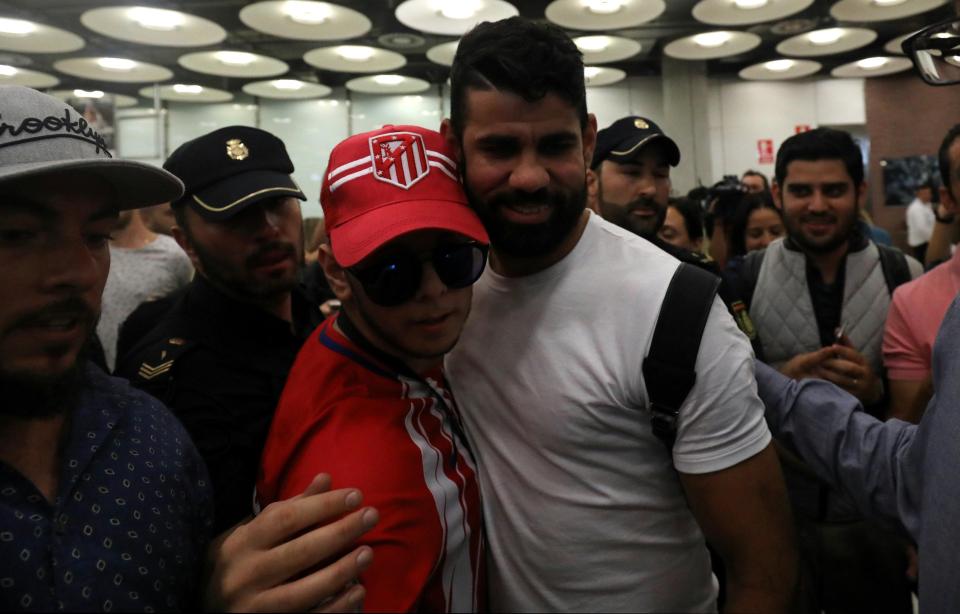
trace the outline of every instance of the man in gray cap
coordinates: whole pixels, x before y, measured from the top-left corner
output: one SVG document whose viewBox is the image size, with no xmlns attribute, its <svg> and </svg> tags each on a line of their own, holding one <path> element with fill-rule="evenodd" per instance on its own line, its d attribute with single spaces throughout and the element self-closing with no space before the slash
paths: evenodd
<svg viewBox="0 0 960 614">
<path fill-rule="evenodd" d="M 214 543 L 205 575 L 201 573 L 211 519 L 211 492 L 204 464 L 183 427 L 160 403 L 90 364 L 85 355 L 96 325 L 109 266 L 109 238 L 121 211 L 179 198 L 183 186 L 173 175 L 148 165 L 113 158 L 99 135 L 77 112 L 51 97 L 24 87 L 4 86 L 0 90 L 0 287 L 0 559 L 6 562 L 0 577 L 0 610 L 168 610 L 194 607 L 204 578 L 206 604 L 220 608 L 310 608 L 339 593 L 334 606 L 356 605 L 363 589 L 341 589 L 369 559 L 368 551 L 356 551 L 296 584 L 287 581 L 347 547 L 362 531 L 371 511 L 359 509 L 342 520 L 293 539 L 289 536 L 358 508 L 361 494 L 353 489 L 320 494 L 330 483 L 323 477 L 314 481 L 302 497 L 286 502 Z"/>
<path fill-rule="evenodd" d="M 304 340 L 323 318 L 318 308 L 299 290 L 298 281 L 303 262 L 303 232 L 299 200 L 306 199 L 291 177 L 294 168 L 280 139 L 265 131 L 245 125 L 219 129 L 181 145 L 163 165 L 185 183 L 185 195 L 172 203 L 177 222 L 173 234 L 193 262 L 197 273 L 184 295 L 145 338 L 117 362 L 117 373 L 161 400 L 182 420 L 210 470 L 215 496 L 215 529 L 220 533 L 252 513 L 253 488 L 266 435 L 288 373 Z"/>
</svg>

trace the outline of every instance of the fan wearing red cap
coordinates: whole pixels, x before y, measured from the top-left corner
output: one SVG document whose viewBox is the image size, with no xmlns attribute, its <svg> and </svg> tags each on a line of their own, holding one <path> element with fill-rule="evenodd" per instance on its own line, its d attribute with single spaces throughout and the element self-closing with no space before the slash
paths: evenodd
<svg viewBox="0 0 960 614">
<path fill-rule="evenodd" d="M 361 578 L 367 591 L 365 608 L 376 611 L 475 611 L 484 607 L 483 554 L 480 502 L 475 466 L 442 370 L 443 356 L 454 346 L 469 312 L 473 285 L 485 268 L 489 238 L 479 218 L 468 206 L 455 159 L 439 133 L 416 126 L 389 126 L 348 138 L 332 150 L 320 195 L 330 242 L 320 247 L 319 259 L 332 290 L 342 302 L 342 311 L 322 324 L 304 346 L 288 378 L 266 443 L 256 501 L 262 506 L 300 492 L 321 469 L 335 477 L 333 487 L 350 484 L 364 492 L 365 504 L 377 507 L 381 520 L 362 540 L 374 549 L 374 561 Z"/>
</svg>

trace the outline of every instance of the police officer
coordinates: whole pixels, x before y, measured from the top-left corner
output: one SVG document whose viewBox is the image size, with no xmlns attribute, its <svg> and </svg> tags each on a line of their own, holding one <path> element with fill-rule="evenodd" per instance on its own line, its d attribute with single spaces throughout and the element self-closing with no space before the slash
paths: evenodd
<svg viewBox="0 0 960 614">
<path fill-rule="evenodd" d="M 118 362 L 117 374 L 165 402 L 183 422 L 208 465 L 215 490 L 216 532 L 227 529 L 251 513 L 253 489 L 262 448 L 289 370 L 304 340 L 322 318 L 317 306 L 305 297 L 297 283 L 303 264 L 303 229 L 299 201 L 306 198 L 290 175 L 295 170 L 282 141 L 268 132 L 250 127 L 234 126 L 217 130 L 186 143 L 173 152 L 163 166 L 185 183 L 185 195 L 172 204 L 177 223 L 173 235 L 194 263 L 197 276 L 157 325 Z"/>
<path fill-rule="evenodd" d="M 617 120 L 597 133 L 597 142 L 588 176 L 588 201 L 592 209 L 606 219 L 646 239 L 683 262 L 696 266 L 719 276 L 720 271 L 716 263 L 700 253 L 680 248 L 663 241 L 658 235 L 666 217 L 671 187 L 670 168 L 678 165 L 681 157 L 678 145 L 649 118 L 629 116 Z M 756 355 L 762 356 L 755 329 L 738 290 L 723 278 L 717 293 L 727 306 L 738 326 L 750 338 Z"/>
</svg>

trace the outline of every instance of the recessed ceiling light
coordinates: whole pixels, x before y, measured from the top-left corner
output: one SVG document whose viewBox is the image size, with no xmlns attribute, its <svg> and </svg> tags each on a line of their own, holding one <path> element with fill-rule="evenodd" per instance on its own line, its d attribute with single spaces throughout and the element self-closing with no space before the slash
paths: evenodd
<svg viewBox="0 0 960 614">
<path fill-rule="evenodd" d="M 828 29 L 817 30 L 807 34 L 807 37 L 810 42 L 815 45 L 828 45 L 836 43 L 844 34 L 843 30 L 839 28 L 830 28 Z"/>
<path fill-rule="evenodd" d="M 12 66 L 6 65 L 0 65 L 0 76 L 9 77 L 16 75 L 18 73 L 18 69 Z"/>
<path fill-rule="evenodd" d="M 0 18 L 0 33 L 8 35 L 19 36 L 25 36 L 35 31 L 36 27 L 33 23 L 23 20 L 4 18 Z"/>
<path fill-rule="evenodd" d="M 605 50 L 610 44 L 610 38 L 606 36 L 586 36 L 578 38 L 574 41 L 577 47 L 583 51 L 590 52 L 597 52 Z"/>
<path fill-rule="evenodd" d="M 874 4 L 881 6 L 892 6 L 904 3 L 907 0 L 873 0 Z"/>
<path fill-rule="evenodd" d="M 375 51 L 373 48 L 365 46 L 345 45 L 337 47 L 336 54 L 345 60 L 361 62 L 369 60 L 374 55 Z"/>
<path fill-rule="evenodd" d="M 296 80 L 288 79 L 280 79 L 272 82 L 273 87 L 277 89 L 286 90 L 298 90 L 304 88 L 304 83 L 300 81 Z"/>
<path fill-rule="evenodd" d="M 732 37 L 731 33 L 723 31 L 718 31 L 716 32 L 711 32 L 695 35 L 693 38 L 694 43 L 702 47 L 709 48 L 713 48 L 721 46 L 729 41 Z"/>
<path fill-rule="evenodd" d="M 451 2 L 444 0 L 435 3 L 440 14 L 444 17 L 455 20 L 463 20 L 473 18 L 482 7 L 480 1 L 476 0 L 462 0 L 455 2 Z"/>
<path fill-rule="evenodd" d="M 101 58 L 97 60 L 97 64 L 102 68 L 106 70 L 119 71 L 130 71 L 136 66 L 136 62 L 128 59 L 116 58 Z"/>
<path fill-rule="evenodd" d="M 404 77 L 400 75 L 373 75 L 373 81 L 381 85 L 387 85 L 389 86 L 398 85 L 404 81 Z"/>
<path fill-rule="evenodd" d="M 150 30 L 169 31 L 174 30 L 183 25 L 184 21 L 184 15 L 175 11 L 145 7 L 133 7 L 127 13 L 128 17 L 142 27 Z"/>
<path fill-rule="evenodd" d="M 885 57 L 870 57 L 857 61 L 857 66 L 867 70 L 879 68 L 885 65 L 889 62 L 889 59 Z"/>
<path fill-rule="evenodd" d="M 624 6 L 625 2 L 624 0 L 583 0 L 583 4 L 591 13 L 604 15 L 616 13 L 618 11 Z"/>
<path fill-rule="evenodd" d="M 584 77 L 588 80 L 594 78 L 602 72 L 602 68 L 592 66 L 584 67 Z"/>
<path fill-rule="evenodd" d="M 954 38 L 955 36 L 954 34 L 947 32 L 941 32 L 934 35 L 933 34 L 933 38 L 944 39 Z"/>
<path fill-rule="evenodd" d="M 190 95 L 200 94 L 203 90 L 202 86 L 197 85 L 193 85 L 175 84 L 173 86 L 173 90 L 178 93 L 185 94 L 192 94 Z"/>
<path fill-rule="evenodd" d="M 97 99 L 101 98 L 105 95 L 103 91 L 98 90 L 88 91 L 81 89 L 73 89 L 73 95 L 78 98 L 92 98 Z"/>
<path fill-rule="evenodd" d="M 795 64 L 795 60 L 785 59 L 769 61 L 764 64 L 765 69 L 775 72 L 783 72 L 792 68 Z"/>
<path fill-rule="evenodd" d="M 320 2 L 314 2 L 307 0 L 290 0 L 285 2 L 282 8 L 282 12 L 293 21 L 306 25 L 316 25 L 326 22 L 333 14 L 332 8 L 328 4 Z"/>
<path fill-rule="evenodd" d="M 768 0 L 734 0 L 734 4 L 741 9 L 753 9 L 760 8 L 768 4 Z"/>
<path fill-rule="evenodd" d="M 214 57 L 219 61 L 224 64 L 236 66 L 243 66 L 248 65 L 256 61 L 256 55 L 247 52 L 231 51 L 219 51 L 214 53 Z"/>
</svg>

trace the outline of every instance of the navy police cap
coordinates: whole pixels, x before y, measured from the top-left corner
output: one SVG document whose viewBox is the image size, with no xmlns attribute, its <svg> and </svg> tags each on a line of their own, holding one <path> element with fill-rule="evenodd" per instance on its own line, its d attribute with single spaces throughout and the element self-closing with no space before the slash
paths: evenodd
<svg viewBox="0 0 960 614">
<path fill-rule="evenodd" d="M 291 196 L 302 200 L 306 198 L 291 176 L 294 167 L 281 140 L 268 132 L 248 126 L 231 126 L 219 129 L 182 144 L 168 158 L 162 167 L 182 180 L 186 189 L 184 195 L 174 206 L 190 204 L 201 217 L 213 221 L 223 220 L 233 216 L 254 203 L 283 196 Z"/>
</svg>

